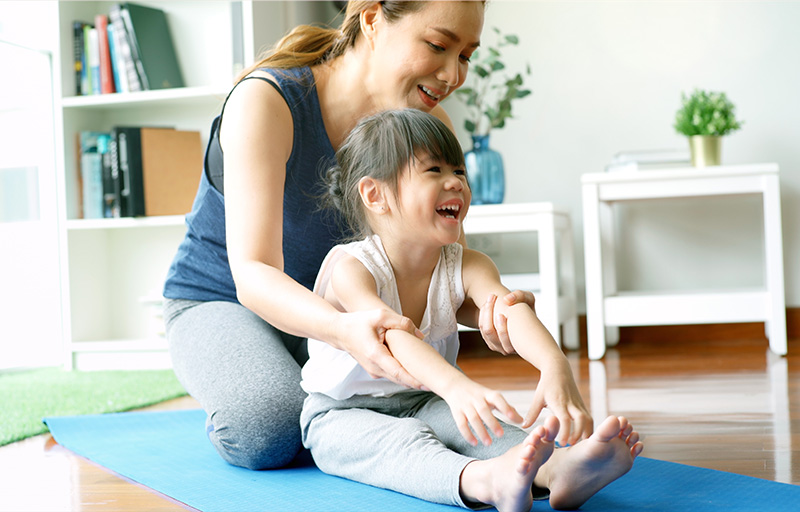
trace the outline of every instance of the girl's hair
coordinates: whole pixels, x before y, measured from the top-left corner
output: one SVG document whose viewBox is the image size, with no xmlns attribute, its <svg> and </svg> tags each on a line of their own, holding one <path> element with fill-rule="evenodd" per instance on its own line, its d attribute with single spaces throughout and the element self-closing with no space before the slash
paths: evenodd
<svg viewBox="0 0 800 512">
<path fill-rule="evenodd" d="M 325 178 L 327 192 L 323 198 L 327 206 L 332 206 L 340 211 L 355 239 L 360 239 L 373 233 L 366 218 L 358 188 L 360 180 L 365 177 L 370 177 L 389 185 L 393 193 L 397 195 L 398 177 L 421 152 L 455 167 L 464 167 L 464 155 L 457 139 L 450 129 L 440 120 L 432 115 L 416 109 L 408 108 L 400 110 L 388 110 L 362 119 L 350 133 L 336 154 L 337 163 L 327 171 Z"/>
<path fill-rule="evenodd" d="M 380 2 L 384 17 L 389 23 L 393 23 L 407 15 L 421 10 L 425 6 L 425 1 L 347 1 L 347 3 L 344 19 L 339 29 L 314 25 L 301 25 L 296 27 L 262 55 L 258 61 L 240 73 L 236 79 L 236 83 L 255 70 L 264 67 L 283 69 L 316 65 L 344 54 L 346 50 L 354 46 L 360 34 L 360 13 L 375 4 Z"/>
</svg>

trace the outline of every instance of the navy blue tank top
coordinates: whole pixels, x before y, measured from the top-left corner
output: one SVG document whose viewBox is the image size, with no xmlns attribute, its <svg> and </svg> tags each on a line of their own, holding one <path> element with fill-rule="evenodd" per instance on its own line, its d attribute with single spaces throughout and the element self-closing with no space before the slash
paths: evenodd
<svg viewBox="0 0 800 512">
<path fill-rule="evenodd" d="M 291 112 L 294 130 L 292 151 L 287 163 L 283 200 L 283 252 L 285 273 L 306 287 L 312 289 L 319 268 L 328 251 L 347 236 L 338 212 L 320 208 L 318 199 L 324 191 L 322 179 L 326 170 L 335 160 L 335 155 L 324 126 L 313 76 L 308 66 L 294 69 L 271 71 Z M 204 170 L 192 210 L 186 217 L 187 232 L 170 267 L 163 292 L 167 298 L 209 301 L 218 300 L 237 302 L 235 286 L 228 261 L 226 245 L 224 199 L 222 185 L 222 156 L 218 135 L 221 115 L 214 120 L 205 159 Z"/>
</svg>

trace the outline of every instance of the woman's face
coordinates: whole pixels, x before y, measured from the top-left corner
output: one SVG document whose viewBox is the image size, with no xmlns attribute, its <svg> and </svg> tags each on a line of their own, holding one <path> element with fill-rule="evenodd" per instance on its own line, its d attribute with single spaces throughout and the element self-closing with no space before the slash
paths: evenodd
<svg viewBox="0 0 800 512">
<path fill-rule="evenodd" d="M 378 109 L 410 107 L 429 112 L 445 98 L 464 83 L 469 65 L 469 59 L 479 44 L 484 18 L 484 3 L 477 1 L 431 1 L 418 11 L 407 15 L 391 24 L 386 21 L 380 10 L 376 13 L 371 53 L 372 65 L 367 84 L 367 93 L 373 96 Z"/>
</svg>

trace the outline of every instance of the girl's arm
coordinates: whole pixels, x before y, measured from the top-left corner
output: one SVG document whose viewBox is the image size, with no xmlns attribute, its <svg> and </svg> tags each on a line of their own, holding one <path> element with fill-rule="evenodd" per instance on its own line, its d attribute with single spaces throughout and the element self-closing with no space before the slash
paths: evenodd
<svg viewBox="0 0 800 512">
<path fill-rule="evenodd" d="M 224 157 L 226 233 L 229 261 L 239 301 L 275 327 L 291 334 L 325 340 L 335 347 L 349 352 L 371 375 L 384 377 L 409 387 L 420 388 L 419 382 L 408 374 L 390 354 L 383 344 L 382 336 L 386 329 L 395 328 L 415 332 L 415 328 L 410 320 L 392 312 L 376 310 L 354 314 L 342 314 L 321 298 L 284 273 L 282 241 L 283 198 L 285 167 L 292 149 L 293 120 L 287 105 L 277 91 L 260 80 L 247 80 L 237 86 L 227 102 L 220 134 Z"/>
<path fill-rule="evenodd" d="M 558 418 L 561 425 L 559 437 L 563 443 L 573 444 L 591 434 L 593 426 L 591 417 L 580 395 L 567 359 L 550 334 L 542 324 L 532 309 L 526 304 L 507 305 L 499 300 L 495 305 L 497 313 L 507 316 L 508 333 L 516 353 L 541 371 L 541 375 L 531 407 L 526 415 L 523 427 L 531 426 L 546 405 Z M 501 284 L 499 273 L 490 258 L 476 251 L 465 250 L 462 265 L 462 275 L 466 294 L 477 303 L 484 301 L 491 295 L 503 296 L 509 291 Z"/>
<path fill-rule="evenodd" d="M 486 428 L 491 429 L 498 438 L 503 435 L 503 429 L 491 410 L 498 410 L 513 422 L 521 422 L 522 418 L 516 410 L 510 406 L 501 394 L 477 384 L 450 364 L 429 344 L 403 330 L 391 329 L 385 335 L 386 343 L 393 355 L 411 375 L 418 379 L 423 385 L 444 399 L 449 405 L 457 426 L 465 439 L 473 445 L 478 443 L 469 426 L 486 446 L 492 443 Z M 347 255 L 340 259 L 333 270 L 326 298 L 347 312 L 382 308 L 389 309 L 378 295 L 374 278 L 364 266 L 354 257 Z"/>
<path fill-rule="evenodd" d="M 496 309 L 495 305 L 498 297 L 502 297 L 501 301 L 509 306 L 520 303 L 525 303 L 533 310 L 535 300 L 534 295 L 528 291 L 515 290 L 502 296 L 491 295 L 485 301 L 476 303 L 469 299 L 464 302 L 457 312 L 458 322 L 466 326 L 479 329 L 482 337 L 491 350 L 506 355 L 515 353 L 508 335 L 506 317 L 500 314 L 496 314 Z M 455 129 L 450 117 L 441 105 L 437 105 L 430 113 L 440 119 L 455 134 Z M 467 246 L 466 236 L 463 230 L 458 241 L 466 250 Z"/>
</svg>

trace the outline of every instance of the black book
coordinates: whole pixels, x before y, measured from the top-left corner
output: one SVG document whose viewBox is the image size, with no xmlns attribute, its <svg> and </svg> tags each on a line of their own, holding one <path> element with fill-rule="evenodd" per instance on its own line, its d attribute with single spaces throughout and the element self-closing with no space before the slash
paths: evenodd
<svg viewBox="0 0 800 512">
<path fill-rule="evenodd" d="M 140 127 L 113 127 L 112 132 L 112 139 L 116 144 L 116 148 L 112 147 L 112 151 L 116 149 L 116 159 L 112 158 L 112 175 L 113 177 L 116 163 L 116 183 L 115 188 L 119 190 L 119 198 L 120 216 L 125 217 L 145 216 L 144 190 L 141 151 L 141 142 Z"/>
<path fill-rule="evenodd" d="M 119 218 L 121 215 L 119 203 L 119 195 L 120 191 L 117 187 L 118 184 L 115 179 L 114 170 L 112 159 L 117 157 L 116 142 L 111 140 L 109 136 L 108 146 L 108 150 L 102 154 L 102 171 L 103 193 L 103 216 L 106 218 Z M 118 175 L 118 165 L 116 171 Z"/>
<path fill-rule="evenodd" d="M 78 96 L 86 94 L 83 82 L 85 79 L 86 56 L 84 50 L 85 45 L 84 40 L 84 30 L 85 22 L 75 21 L 73 24 L 73 56 L 75 76 L 75 95 Z"/>
</svg>

